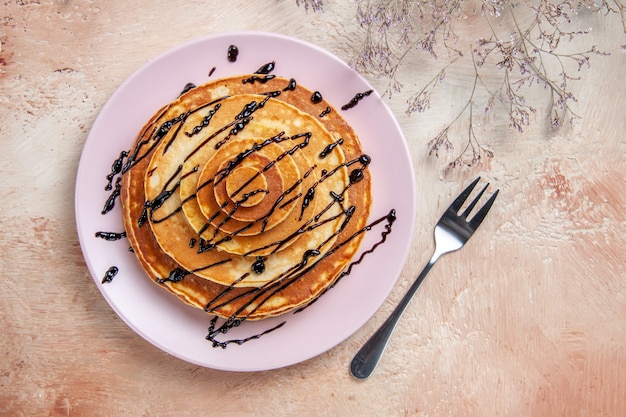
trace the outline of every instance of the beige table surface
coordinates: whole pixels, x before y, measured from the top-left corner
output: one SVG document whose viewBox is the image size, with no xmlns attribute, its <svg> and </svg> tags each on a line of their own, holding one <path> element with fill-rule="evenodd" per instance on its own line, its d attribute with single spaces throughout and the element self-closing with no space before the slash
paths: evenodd
<svg viewBox="0 0 626 417">
<path fill-rule="evenodd" d="M 109 307 L 89 274 L 77 238 L 74 214 L 75 176 L 82 148 L 94 119 L 111 94 L 132 73 L 156 55 L 191 38 L 229 30 L 264 30 L 295 36 L 317 44 L 349 62 L 365 34 L 354 21 L 356 4 L 350 1 L 327 1 L 324 13 L 306 13 L 292 1 L 86 1 L 4 1 L 0 6 L 0 193 L 2 197 L 0 277 L 0 416 L 240 416 L 244 415 L 359 416 L 626 416 L 626 95 L 626 56 L 618 47 L 626 42 L 618 24 L 593 16 L 593 42 L 613 51 L 609 57 L 595 57 L 590 70 L 582 69 L 583 82 L 576 84 L 578 121 L 552 135 L 544 124 L 545 101 L 522 135 L 508 128 L 506 119 L 486 120 L 476 131 L 496 156 L 476 166 L 445 170 L 446 156 L 428 157 L 427 141 L 448 120 L 453 103 L 467 96 L 467 79 L 451 76 L 429 112 L 408 116 L 404 113 L 411 87 L 427 81 L 418 68 L 436 68 L 428 56 L 419 55 L 411 68 L 400 68 L 408 90 L 387 99 L 407 138 L 418 184 L 418 215 L 411 254 L 394 290 L 375 316 L 352 336 L 323 355 L 283 369 L 253 373 L 234 373 L 197 367 L 164 353 L 133 332 Z M 480 174 L 502 191 L 486 223 L 465 249 L 442 259 L 432 271 L 397 330 L 375 375 L 365 382 L 350 377 L 347 366 L 353 354 L 391 310 L 433 251 L 432 227 L 448 202 L 468 181 Z M 474 35 L 467 26 L 460 32 L 461 43 Z M 387 82 L 368 76 L 377 89 L 384 90 Z"/>
</svg>

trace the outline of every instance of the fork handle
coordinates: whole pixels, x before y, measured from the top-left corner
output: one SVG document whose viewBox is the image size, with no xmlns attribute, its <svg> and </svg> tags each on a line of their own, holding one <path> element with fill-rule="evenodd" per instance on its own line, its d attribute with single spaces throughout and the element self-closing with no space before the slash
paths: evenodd
<svg viewBox="0 0 626 417">
<path fill-rule="evenodd" d="M 439 257 L 436 253 L 424 268 L 390 315 L 377 330 L 358 351 L 352 360 L 350 366 L 350 370 L 353 376 L 359 379 L 365 379 L 369 377 L 376 367 L 399 320 L 404 312 L 426 276 Z"/>
</svg>

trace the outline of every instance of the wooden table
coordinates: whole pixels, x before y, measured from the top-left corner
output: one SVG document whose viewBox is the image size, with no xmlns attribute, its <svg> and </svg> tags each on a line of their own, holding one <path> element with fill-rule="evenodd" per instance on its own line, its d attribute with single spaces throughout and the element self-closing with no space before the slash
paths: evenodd
<svg viewBox="0 0 626 417">
<path fill-rule="evenodd" d="M 542 102 L 522 135 L 509 128 L 507 118 L 485 119 L 475 126 L 477 135 L 496 155 L 474 166 L 446 169 L 447 154 L 429 157 L 426 143 L 455 111 L 454 103 L 467 99 L 471 60 L 465 59 L 468 77 L 451 74 L 428 112 L 406 116 L 405 108 L 412 89 L 427 82 L 437 64 L 424 55 L 417 56 L 423 67 L 405 66 L 398 71 L 407 89 L 386 100 L 406 134 L 418 182 L 418 217 L 410 256 L 394 290 L 376 315 L 350 338 L 319 357 L 283 369 L 252 373 L 234 373 L 198 367 L 170 356 L 139 337 L 116 316 L 90 277 L 77 240 L 73 203 L 75 179 L 80 154 L 93 121 L 108 98 L 129 75 L 157 54 L 195 37 L 228 30 L 266 30 L 312 41 L 349 62 L 365 35 L 355 22 L 356 5 L 352 2 L 327 1 L 324 13 L 307 13 L 293 1 L 174 2 L 155 0 L 93 2 L 81 1 L 10 1 L 0 6 L 0 105 L 2 232 L 0 311 L 0 416 L 220 415 L 413 416 L 626 416 L 626 148 L 626 94 L 621 76 L 626 72 L 626 56 L 618 47 L 626 43 L 619 24 L 599 16 L 587 17 L 597 30 L 591 34 L 593 42 L 613 52 L 610 56 L 594 57 L 590 70 L 581 69 L 582 82 L 575 84 L 579 118 L 569 127 L 551 133 L 545 124 L 546 101 Z M 356 350 L 386 317 L 433 250 L 432 227 L 446 205 L 468 181 L 479 174 L 502 191 L 490 216 L 466 248 L 441 260 L 422 287 L 392 339 L 382 363 L 372 378 L 362 383 L 349 376 L 348 363 Z M 381 92 L 387 81 L 368 77 Z M 473 38 L 468 26 L 459 33 L 461 39 Z M 463 126 L 452 132 L 462 137 Z"/>
</svg>

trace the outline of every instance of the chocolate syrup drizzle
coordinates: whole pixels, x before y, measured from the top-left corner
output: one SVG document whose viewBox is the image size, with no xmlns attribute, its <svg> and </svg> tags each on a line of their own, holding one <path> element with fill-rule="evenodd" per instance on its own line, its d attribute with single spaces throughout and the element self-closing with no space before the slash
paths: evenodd
<svg viewBox="0 0 626 417">
<path fill-rule="evenodd" d="M 116 241 L 126 237 L 126 233 L 125 231 L 120 233 L 99 231 L 95 233 L 95 237 L 103 239 L 109 241 Z"/>
<path fill-rule="evenodd" d="M 124 158 L 128 156 L 128 151 L 122 151 L 119 156 L 112 164 L 111 169 L 111 173 L 106 176 L 107 183 L 104 189 L 107 191 L 113 190 L 112 189 L 113 178 L 121 172 L 123 166 L 123 162 Z"/>
<path fill-rule="evenodd" d="M 186 93 L 193 89 L 194 88 L 196 88 L 196 85 L 193 83 L 187 83 L 181 92 L 179 96 L 181 96 Z"/>
<path fill-rule="evenodd" d="M 242 339 L 233 339 L 225 341 L 221 341 L 217 340 L 217 336 L 225 333 L 223 326 L 219 326 L 216 330 L 216 324 L 219 317 L 215 316 L 211 319 L 208 331 L 208 335 L 206 336 L 206 340 L 209 340 L 214 348 L 219 347 L 225 349 L 228 345 L 233 343 L 239 345 L 241 345 L 251 340 L 258 339 L 264 335 L 272 332 L 282 327 L 287 321 L 284 321 L 275 326 L 264 331 L 258 334 L 253 335 Z M 237 327 L 241 324 L 238 322 L 231 327 Z"/>
<path fill-rule="evenodd" d="M 104 206 L 101 212 L 102 215 L 106 214 L 112 210 L 114 208 L 116 199 L 120 196 L 121 192 L 121 182 L 122 178 L 118 177 L 116 181 L 115 187 L 110 195 L 106 201 Z"/>
<path fill-rule="evenodd" d="M 235 45 L 231 45 L 228 47 L 227 54 L 227 58 L 229 62 L 236 62 L 238 57 L 239 51 L 238 47 Z"/>
<path fill-rule="evenodd" d="M 320 92 L 319 91 L 315 91 L 312 95 L 311 97 L 311 101 L 315 104 L 317 104 L 323 101 L 323 98 Z"/>
<path fill-rule="evenodd" d="M 117 274 L 119 271 L 118 267 L 114 266 L 111 266 L 107 271 L 104 276 L 101 282 L 103 284 L 110 283 Z"/>
<path fill-rule="evenodd" d="M 349 182 L 341 192 L 331 192 L 329 203 L 290 236 L 281 241 L 272 243 L 274 253 L 295 237 L 311 231 L 330 221 L 342 220 L 338 229 L 316 248 L 305 251 L 301 260 L 261 287 L 251 288 L 237 296 L 229 296 L 235 285 L 252 273 L 261 275 L 265 270 L 265 257 L 257 256 L 249 272 L 244 274 L 205 305 L 205 311 L 210 313 L 243 297 L 252 297 L 230 317 L 218 326 L 216 316 L 211 320 L 206 338 L 215 347 L 226 348 L 230 343 L 242 344 L 276 330 L 284 325 L 284 321 L 274 327 L 247 338 L 219 341 L 217 337 L 240 325 L 246 318 L 239 316 L 253 305 L 257 306 L 245 314 L 251 314 L 276 294 L 295 283 L 324 259 L 332 255 L 344 246 L 380 224 L 385 224 L 379 241 L 365 251 L 343 271 L 331 286 L 304 307 L 299 308 L 296 313 L 309 306 L 347 275 L 380 245 L 386 241 L 396 217 L 395 209 L 373 221 L 335 245 L 325 253 L 320 252 L 322 247 L 341 233 L 348 225 L 356 209 L 354 205 L 345 207 L 343 196 L 351 186 L 364 178 L 364 171 L 371 161 L 369 156 L 363 155 L 350 161 L 346 161 L 329 171 L 323 170 L 317 182 L 308 189 L 302 201 L 301 219 L 316 195 L 316 186 L 343 168 L 349 168 Z M 104 205 L 102 215 L 112 210 L 121 189 L 121 176 L 138 163 L 150 155 L 163 139 L 174 129 L 169 141 L 164 148 L 164 153 L 183 131 L 187 137 L 199 134 L 205 127 L 210 125 L 213 115 L 219 111 L 225 96 L 166 121 L 159 126 L 149 125 L 140 135 L 146 139 L 138 142 L 133 150 L 121 152 L 112 165 L 105 189 L 112 192 Z M 216 241 L 218 225 L 213 239 L 201 238 L 213 219 L 209 218 L 206 225 L 189 243 L 190 248 L 197 247 L 198 253 L 215 249 L 221 242 L 229 240 L 260 222 L 263 230 L 274 210 L 286 206 L 303 195 L 290 195 L 317 167 L 313 166 L 279 196 L 269 213 L 248 225 Z M 293 147 L 269 163 L 263 170 L 269 169 L 281 159 L 298 151 L 308 145 L 311 134 L 306 132 L 287 137 L 283 132 L 261 142 L 239 155 L 211 179 L 198 186 L 196 192 L 205 187 L 213 187 L 228 176 L 246 158 L 269 144 L 290 140 L 294 142 Z M 292 78 L 282 90 L 263 93 L 266 97 L 262 100 L 248 103 L 231 123 L 218 129 L 187 156 L 188 158 L 224 131 L 230 131 L 226 137 L 214 145 L 216 149 L 243 130 L 252 119 L 255 111 L 261 109 L 270 98 L 293 91 L 297 88 L 296 80 Z M 141 228 L 146 221 L 163 222 L 181 210 L 183 205 L 195 198 L 195 194 L 185 200 L 171 212 L 156 216 L 163 204 L 179 187 L 182 179 L 199 168 L 195 166 L 191 172 L 183 173 L 181 164 L 156 198 L 145 202 L 143 211 L 137 222 Z M 169 276 L 156 279 L 159 284 L 181 282 L 186 276 L 232 261 L 227 259 L 192 271 L 179 267 L 170 272 Z M 256 83 L 265 84 L 276 77 L 269 74 L 275 69 L 275 62 L 269 62 L 242 83 Z M 184 125 L 189 115 L 212 106 L 199 125 L 185 131 Z M 356 94 L 349 103 L 343 106 L 343 111 L 356 106 L 360 100 L 371 94 L 372 90 Z M 125 237 L 126 233 L 98 232 L 94 236 L 107 240 L 118 240 Z M 236 211 L 252 194 L 242 194 L 240 200 L 233 205 L 223 223 L 232 218 Z M 345 141 L 341 138 L 327 146 L 318 156 L 324 158 Z M 228 61 L 236 62 L 239 51 L 235 44 L 228 47 Z M 334 205 L 340 206 L 340 213 L 329 219 L 319 220 Z M 108 284 L 118 272 L 118 267 L 112 266 L 101 281 Z M 317 90 L 311 97 L 311 101 L 316 104 L 324 100 Z M 264 246 L 250 251 L 243 256 L 254 256 L 255 252 L 268 248 Z M 192 83 L 186 85 L 181 94 L 195 87 Z M 323 117 L 331 111 L 328 106 L 318 117 Z M 245 187 L 245 183 L 232 197 L 238 196 Z M 169 109 L 167 105 L 157 119 Z M 226 209 L 227 202 L 220 209 Z"/>
<path fill-rule="evenodd" d="M 345 111 L 354 107 L 363 99 L 368 96 L 373 92 L 373 90 L 369 90 L 361 93 L 358 93 L 346 104 L 341 107 L 341 109 Z"/>
<path fill-rule="evenodd" d="M 320 118 L 324 117 L 330 113 L 331 111 L 331 107 L 327 107 L 324 111 L 322 111 L 319 115 Z"/>
</svg>

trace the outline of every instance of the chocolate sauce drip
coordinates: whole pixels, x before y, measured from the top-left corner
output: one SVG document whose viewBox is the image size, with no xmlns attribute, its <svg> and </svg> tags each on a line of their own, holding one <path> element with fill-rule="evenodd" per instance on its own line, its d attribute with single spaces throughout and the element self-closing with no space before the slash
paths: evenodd
<svg viewBox="0 0 626 417">
<path fill-rule="evenodd" d="M 219 109 L 220 109 L 221 105 L 220 103 L 217 103 L 214 108 L 209 111 L 208 113 L 203 119 L 200 124 L 194 127 L 191 132 L 185 132 L 185 134 L 189 137 L 191 137 L 200 133 L 203 129 L 209 125 L 212 118 Z"/>
<path fill-rule="evenodd" d="M 217 303 L 221 300 L 227 297 L 236 286 L 243 280 L 250 276 L 250 272 L 247 272 L 235 280 L 232 284 L 228 286 L 220 293 L 206 304 L 204 308 L 205 311 L 210 313 L 215 312 L 217 308 L 220 308 L 225 305 L 231 303 L 240 298 L 246 296 L 245 294 L 240 296 L 236 296 L 217 306 Z M 233 321 L 238 320 L 234 315 L 229 321 Z"/>
<path fill-rule="evenodd" d="M 119 156 L 112 164 L 111 168 L 111 172 L 106 177 L 107 183 L 104 189 L 108 191 L 112 190 L 113 178 L 117 175 L 122 172 L 124 158 L 128 157 L 128 151 L 122 151 Z"/>
<path fill-rule="evenodd" d="M 115 232 L 108 232 L 100 231 L 95 233 L 95 237 L 103 239 L 109 241 L 116 241 L 126 237 L 126 232 L 117 233 Z"/>
<path fill-rule="evenodd" d="M 197 233 L 198 236 L 202 236 L 209 228 L 214 220 L 221 214 L 221 210 L 225 209 L 229 204 L 226 200 L 225 202 L 221 204 L 219 210 L 209 217 L 205 223 Z M 200 239 L 200 247 L 197 253 L 201 253 L 206 250 L 208 246 L 206 239 Z M 184 205 L 187 202 L 185 201 L 181 203 Z M 210 181 L 211 186 L 214 182 Z M 214 236 L 215 238 L 215 233 Z"/>
<path fill-rule="evenodd" d="M 112 282 L 112 281 L 119 271 L 118 267 L 114 266 L 111 266 L 106 272 L 101 282 L 103 284 Z"/>
<path fill-rule="evenodd" d="M 350 184 L 353 184 L 358 182 L 361 181 L 364 177 L 363 171 L 369 164 L 371 162 L 371 158 L 367 155 L 363 155 L 359 158 L 359 162 L 363 165 L 359 168 L 355 169 L 349 174 Z"/>
<path fill-rule="evenodd" d="M 293 192 L 296 187 L 302 183 L 303 179 L 307 178 L 317 167 L 313 166 L 304 174 L 302 178 L 298 179 L 291 187 L 290 186 L 284 194 L 285 197 Z M 285 201 L 281 201 L 279 208 L 283 208 L 286 207 L 296 200 L 302 196 L 302 193 L 299 193 Z"/>
<path fill-rule="evenodd" d="M 313 258 L 320 255 L 321 252 L 317 249 L 309 249 L 303 254 L 301 263 L 300 263 L 299 267 L 304 268 L 308 262 L 310 258 Z"/>
<path fill-rule="evenodd" d="M 180 268 L 174 268 L 176 269 L 172 270 L 167 278 L 161 278 L 157 279 L 157 282 L 161 284 L 168 281 L 175 283 L 177 283 L 183 280 L 186 276 L 190 274 L 190 272 L 184 269 Z"/>
<path fill-rule="evenodd" d="M 142 212 L 138 220 L 138 227 L 142 227 L 148 219 L 148 213 L 150 209 L 151 206 L 150 201 L 145 201 L 143 207 Z"/>
<path fill-rule="evenodd" d="M 211 77 L 214 73 L 216 69 L 215 65 L 214 67 L 212 67 L 208 74 L 208 77 Z"/>
<path fill-rule="evenodd" d="M 340 203 L 344 201 L 344 197 L 342 195 L 335 193 L 337 192 L 332 191 L 331 190 L 330 195 L 336 202 Z"/>
<path fill-rule="evenodd" d="M 105 204 L 101 213 L 103 215 L 109 212 L 113 209 L 115 205 L 115 201 L 119 196 L 121 193 L 121 182 L 122 178 L 118 177 L 116 181 L 115 187 L 105 203 Z"/>
<path fill-rule="evenodd" d="M 200 254 L 207 251 L 215 249 L 217 247 L 215 243 L 211 242 L 208 241 L 202 238 L 201 238 L 199 242 L 198 252 L 196 253 Z M 207 227 L 209 225 L 208 221 L 207 223 Z"/>
<path fill-rule="evenodd" d="M 259 103 L 255 101 L 253 101 L 244 106 L 244 107 L 240 113 L 236 116 L 236 119 L 239 120 L 250 117 L 257 109 L 259 107 Z"/>
<path fill-rule="evenodd" d="M 195 84 L 190 82 L 185 85 L 183 89 L 179 95 L 180 96 L 182 96 L 184 94 L 197 87 Z"/>
<path fill-rule="evenodd" d="M 308 207 L 312 201 L 315 196 L 315 187 L 313 186 L 309 188 L 309 189 L 304 197 L 302 202 L 301 211 L 299 219 L 301 221 L 303 217 L 304 213 L 304 212 Z"/>
<path fill-rule="evenodd" d="M 258 76 L 255 75 L 241 81 L 244 84 L 250 83 L 251 84 L 257 83 L 265 84 L 269 81 L 275 78 L 275 75 L 272 75 Z"/>
<path fill-rule="evenodd" d="M 311 97 L 311 101 L 315 104 L 322 102 L 323 98 L 320 92 L 319 91 L 315 91 L 312 95 Z"/>
<path fill-rule="evenodd" d="M 137 142 L 132 152 L 130 152 L 122 170 L 122 175 L 146 157 L 152 153 L 153 149 L 157 146 L 161 139 L 156 137 L 157 127 L 153 122 L 141 132 L 140 136 L 143 137 L 148 134 L 148 131 L 152 130 L 148 138 L 142 140 Z M 160 118 L 166 111 L 169 106 L 168 105 L 165 110 L 164 108 L 159 116 Z M 147 146 L 147 150 L 143 149 Z"/>
<path fill-rule="evenodd" d="M 264 192 L 267 193 L 267 190 L 256 190 L 255 192 L 249 193 L 244 194 L 240 200 L 235 202 L 231 210 L 227 213 L 225 217 L 219 224 L 215 226 L 215 230 L 212 239 L 215 239 L 219 230 L 233 217 L 236 212 L 241 206 L 244 203 L 252 196 L 256 194 Z M 232 235 L 228 235 L 220 240 L 216 242 L 207 243 L 209 242 L 204 240 L 204 244 L 201 251 L 211 250 L 221 243 L 225 242 L 230 241 L 235 234 L 239 234 L 252 227 L 253 223 L 242 228 Z"/>
<path fill-rule="evenodd" d="M 352 262 L 338 278 L 335 284 L 343 277 L 350 274 L 354 266 L 359 265 L 367 255 L 372 253 L 381 245 L 386 242 L 387 237 L 392 231 L 392 227 L 397 218 L 396 210 L 392 208 L 387 215 L 376 220 L 357 232 L 359 234 L 367 232 L 377 225 L 385 221 L 388 223 L 384 226 L 384 230 L 381 234 L 381 238 L 369 249 L 361 253 L 361 254 L 357 260 Z"/>
<path fill-rule="evenodd" d="M 243 110 L 237 115 L 231 125 L 227 126 L 232 128 L 227 136 L 215 145 L 215 149 L 218 149 L 222 146 L 229 141 L 232 136 L 236 136 L 239 132 L 243 130 L 249 122 L 253 120 L 252 114 L 256 111 L 264 107 L 265 103 L 272 97 L 268 96 L 259 102 L 254 101 L 244 106 Z M 220 129 L 214 135 L 223 131 L 224 130 Z"/>
<path fill-rule="evenodd" d="M 396 210 L 392 209 L 387 215 L 379 218 L 364 227 L 355 233 L 350 239 L 355 238 L 359 235 L 370 231 L 379 224 L 385 221 L 388 223 L 384 225 L 384 229 L 381 233 L 381 238 L 376 242 L 367 250 L 361 253 L 358 259 L 350 263 L 346 269 L 339 275 L 333 284 L 328 287 L 313 300 L 306 305 L 296 310 L 293 314 L 296 314 L 304 310 L 313 304 L 327 292 L 338 284 L 343 278 L 351 273 L 353 268 L 361 263 L 364 259 L 364 258 L 372 253 L 381 245 L 386 242 L 387 236 L 391 233 L 393 224 L 396 220 Z"/>
<path fill-rule="evenodd" d="M 350 183 L 353 184 L 362 180 L 364 176 L 362 170 L 358 169 L 356 169 L 352 171 L 349 176 Z"/>
<path fill-rule="evenodd" d="M 238 327 L 241 323 L 241 321 L 229 322 L 227 321 L 216 329 L 216 326 L 218 317 L 216 315 L 211 321 L 208 330 L 208 335 L 206 336 L 206 340 L 211 341 L 214 348 L 219 347 L 225 349 L 228 345 L 233 343 L 239 345 L 241 345 L 251 340 L 258 339 L 264 335 L 272 332 L 282 327 L 286 322 L 284 321 L 275 326 L 257 334 L 241 339 L 234 339 L 223 341 L 218 341 L 216 337 L 227 332 L 231 328 Z"/>
<path fill-rule="evenodd" d="M 150 154 L 158 142 L 159 141 L 154 141 L 153 145 L 149 145 L 151 139 L 144 139 L 136 144 L 134 149 L 132 153 L 130 153 L 122 170 L 122 175 L 129 170 L 135 165 L 143 160 L 146 156 Z M 148 145 L 148 150 L 142 154 L 142 149 Z"/>
<path fill-rule="evenodd" d="M 262 274 L 265 270 L 265 262 L 266 258 L 264 257 L 257 257 L 255 262 L 253 263 L 251 267 L 252 271 L 259 275 Z"/>
<path fill-rule="evenodd" d="M 345 162 L 329 172 L 324 173 L 320 181 L 322 181 L 327 177 L 334 174 L 342 167 L 349 167 L 355 164 L 361 163 L 361 167 L 353 170 L 350 175 L 351 178 L 355 176 L 354 181 L 350 181 L 344 189 L 341 194 L 343 195 L 354 184 L 362 179 L 362 172 L 367 166 L 370 162 L 370 158 L 366 155 L 362 155 L 361 157 Z M 332 201 L 313 218 L 317 221 L 335 204 L 341 202 L 339 198 L 334 197 Z M 355 172 L 360 172 L 356 175 Z"/>
<path fill-rule="evenodd" d="M 156 132 L 155 137 L 156 141 L 161 139 L 168 134 L 172 127 L 177 124 L 182 120 L 186 119 L 186 113 L 182 114 L 164 122 L 160 125 Z"/>
<path fill-rule="evenodd" d="M 214 263 L 200 267 L 191 271 L 191 273 L 196 273 L 202 271 L 221 265 L 231 262 L 232 262 L 232 259 L 225 259 Z"/>
<path fill-rule="evenodd" d="M 292 77 L 289 81 L 288 85 L 282 90 L 285 91 L 293 91 L 296 89 L 297 85 L 296 80 L 293 78 Z"/>
<path fill-rule="evenodd" d="M 341 107 L 342 110 L 347 110 L 352 108 L 356 106 L 361 100 L 370 95 L 373 91 L 374 90 L 369 90 L 367 91 L 362 93 L 358 93 L 346 104 Z"/>
<path fill-rule="evenodd" d="M 332 143 L 327 146 L 320 152 L 319 156 L 322 160 L 323 159 L 330 154 L 330 152 L 338 146 L 343 144 L 344 141 L 343 138 L 339 138 L 338 140 Z"/>
<path fill-rule="evenodd" d="M 264 65 L 254 72 L 254 74 L 268 74 L 272 72 L 274 70 L 275 66 L 275 62 L 273 61 Z"/>
<path fill-rule="evenodd" d="M 150 202 L 149 206 L 151 210 L 151 220 L 154 221 L 156 220 L 152 217 L 152 213 L 160 208 L 165 202 L 180 186 L 180 181 L 177 181 L 173 187 L 169 189 L 168 188 L 174 180 L 180 173 L 182 170 L 183 166 L 180 164 L 174 174 L 169 178 L 164 187 L 162 191 L 152 200 Z"/>
<path fill-rule="evenodd" d="M 236 62 L 238 57 L 239 51 L 238 47 L 235 45 L 231 45 L 228 47 L 227 54 L 227 58 L 229 62 Z"/>
<path fill-rule="evenodd" d="M 331 108 L 329 107 L 328 107 L 318 115 L 320 116 L 318 117 L 322 118 L 329 114 L 331 112 Z"/>
<path fill-rule="evenodd" d="M 168 122 L 169 126 L 167 130 L 163 135 L 164 137 L 175 124 L 176 128 L 170 139 L 166 144 L 163 150 L 163 153 L 166 153 L 177 138 L 178 134 L 181 130 L 190 113 L 186 112 L 181 114 L 174 119 L 172 121 Z"/>
<path fill-rule="evenodd" d="M 168 219 L 181 210 L 182 210 L 182 204 L 175 210 L 164 217 L 157 219 L 153 216 L 154 212 L 160 208 L 165 202 L 168 199 L 180 188 L 181 181 L 188 176 L 198 171 L 199 167 L 197 166 L 193 167 L 190 171 L 180 176 L 180 177 L 171 188 L 169 188 L 174 181 L 179 175 L 182 170 L 183 166 L 180 164 L 174 174 L 169 178 L 161 192 L 152 200 L 144 204 L 144 209 L 145 213 L 149 210 L 150 221 L 154 223 L 160 223 Z M 141 218 L 144 218 L 143 212 Z"/>
<path fill-rule="evenodd" d="M 261 94 L 274 98 L 280 96 L 282 92 L 280 91 L 269 91 L 271 92 L 265 92 Z"/>
</svg>

